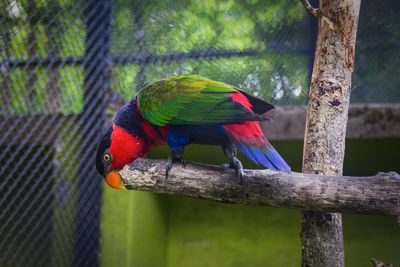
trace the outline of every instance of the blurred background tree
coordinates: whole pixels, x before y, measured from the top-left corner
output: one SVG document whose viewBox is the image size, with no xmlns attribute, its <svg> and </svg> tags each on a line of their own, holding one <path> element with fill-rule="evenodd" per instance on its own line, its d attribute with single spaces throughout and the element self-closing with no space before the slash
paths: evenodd
<svg viewBox="0 0 400 267">
<path fill-rule="evenodd" d="M 297 1 L 282 0 L 260 1 L 233 0 L 229 1 L 136 1 L 120 0 L 113 3 L 112 55 L 116 57 L 126 55 L 134 56 L 136 60 L 117 61 L 113 70 L 112 88 L 126 99 L 131 98 L 144 82 L 185 73 L 195 73 L 239 86 L 253 94 L 279 105 L 301 105 L 306 101 L 301 89 L 306 90 L 310 69 L 309 60 L 314 55 L 309 40 L 313 37 L 312 22 Z M 44 2 L 36 6 L 35 1 L 2 1 L 0 56 L 6 60 L 29 60 L 33 57 L 66 58 L 84 56 L 85 26 L 82 11 L 84 0 Z M 380 3 L 366 1 L 362 6 L 358 33 L 354 83 L 353 102 L 396 102 L 400 99 L 398 74 L 399 70 L 398 58 L 391 55 L 399 51 L 399 18 L 394 14 L 396 1 L 387 1 Z M 52 64 L 45 66 L 11 69 L 6 64 L 2 64 L 2 81 L 4 88 L 2 95 L 3 109 L 11 103 L 14 111 L 44 112 L 59 109 L 65 113 L 78 112 L 81 96 L 78 83 L 81 78 L 80 65 L 71 67 L 64 64 Z M 44 101 L 50 95 L 52 101 Z"/>
</svg>

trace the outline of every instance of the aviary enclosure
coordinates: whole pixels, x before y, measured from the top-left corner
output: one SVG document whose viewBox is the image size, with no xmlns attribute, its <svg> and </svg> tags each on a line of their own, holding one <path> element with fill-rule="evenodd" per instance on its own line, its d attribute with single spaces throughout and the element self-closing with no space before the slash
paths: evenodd
<svg viewBox="0 0 400 267">
<path fill-rule="evenodd" d="M 301 263 L 300 212 L 295 210 L 235 205 L 136 191 L 117 192 L 105 187 L 95 169 L 94 156 L 98 141 L 116 110 L 136 93 L 145 82 L 186 73 L 194 73 L 237 86 L 278 106 L 270 123 L 263 125 L 266 135 L 297 173 L 301 171 L 306 106 L 317 37 L 317 20 L 309 15 L 300 1 L 273 0 L 265 1 L 164 1 L 93 0 L 18 1 L 5 0 L 0 3 L 0 253 L 1 266 L 240 266 L 297 266 Z M 380 171 L 399 171 L 400 102 L 399 53 L 400 24 L 396 1 L 362 1 L 358 26 L 344 168 L 344 175 L 373 175 Z M 392 217 L 366 215 L 344 215 L 345 263 L 350 266 L 367 266 L 372 258 L 399 265 L 400 231 Z M 189 160 L 215 164 L 223 163 L 223 152 L 211 147 L 193 146 L 189 151 Z M 163 148 L 151 154 L 153 158 L 165 158 L 168 152 Z M 246 168 L 257 168 L 253 164 L 241 158 Z M 316 1 L 309 1 L 315 7 L 319 6 Z"/>
</svg>

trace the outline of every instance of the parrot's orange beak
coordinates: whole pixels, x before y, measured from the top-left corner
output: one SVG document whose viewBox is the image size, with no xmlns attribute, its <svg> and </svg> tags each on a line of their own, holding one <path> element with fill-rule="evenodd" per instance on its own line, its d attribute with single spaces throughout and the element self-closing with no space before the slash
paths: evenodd
<svg viewBox="0 0 400 267">
<path fill-rule="evenodd" d="M 106 177 L 105 180 L 107 184 L 111 187 L 115 189 L 126 189 L 123 185 L 121 186 L 122 183 L 122 179 L 118 171 L 114 170 L 115 171 L 111 171 Z"/>
</svg>

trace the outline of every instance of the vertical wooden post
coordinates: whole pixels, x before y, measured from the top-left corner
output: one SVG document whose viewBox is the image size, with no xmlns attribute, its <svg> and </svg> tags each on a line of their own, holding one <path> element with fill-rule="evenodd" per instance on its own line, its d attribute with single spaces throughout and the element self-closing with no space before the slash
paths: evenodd
<svg viewBox="0 0 400 267">
<path fill-rule="evenodd" d="M 342 175 L 345 144 L 345 136 L 351 88 L 351 77 L 353 70 L 354 55 L 356 34 L 360 5 L 361 0 L 340 0 L 336 1 L 320 0 L 319 9 L 312 8 L 306 0 L 301 0 L 306 8 L 314 17 L 318 18 L 318 33 L 313 71 L 311 80 L 306 123 L 303 158 L 303 172 L 308 173 L 330 175 Z M 303 211 L 301 235 L 302 247 L 302 266 L 344 266 L 344 252 L 341 214 Z"/>
<path fill-rule="evenodd" d="M 84 62 L 84 85 L 83 92 L 84 94 L 82 114 L 79 121 L 80 127 L 80 153 L 76 157 L 80 157 L 77 199 L 76 232 L 74 266 L 98 266 L 100 228 L 100 221 L 103 183 L 95 168 L 94 160 L 99 136 L 101 136 L 105 129 L 107 96 L 111 86 L 110 79 L 111 72 L 110 68 L 111 36 L 112 6 L 112 0 L 87 0 L 85 9 L 86 25 L 86 42 Z"/>
</svg>

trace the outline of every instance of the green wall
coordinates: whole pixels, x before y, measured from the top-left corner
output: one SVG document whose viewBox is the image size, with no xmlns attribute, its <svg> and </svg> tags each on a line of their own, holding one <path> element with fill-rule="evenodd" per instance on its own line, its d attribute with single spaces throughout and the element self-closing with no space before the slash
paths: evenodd
<svg viewBox="0 0 400 267">
<path fill-rule="evenodd" d="M 101 266 L 163 266 L 167 267 L 224 266 L 299 266 L 301 261 L 300 226 L 300 211 L 293 210 L 259 207 L 250 207 L 136 191 L 118 191 L 105 187 L 102 223 L 101 258 Z M 370 266 L 370 257 L 400 265 L 400 228 L 396 226 L 395 220 L 389 217 L 345 214 L 343 220 L 346 258 L 346 266 Z M 400 140 L 347 140 L 346 155 L 344 171 L 346 175 L 372 175 L 379 171 L 400 171 Z M 224 163 L 223 154 L 218 147 L 202 146 L 189 146 L 185 154 L 189 160 L 218 164 Z M 272 142 L 277 149 L 292 167 L 295 172 L 301 170 L 302 141 Z M 167 147 L 161 147 L 148 156 L 153 157 L 166 157 L 169 153 Z M 254 164 L 241 157 L 246 168 L 256 168 Z"/>
<path fill-rule="evenodd" d="M 166 197 L 152 193 L 123 190 L 115 190 L 105 186 L 101 227 L 101 244 L 100 261 L 102 266 L 165 266 L 167 240 L 168 220 L 168 211 Z"/>
</svg>

